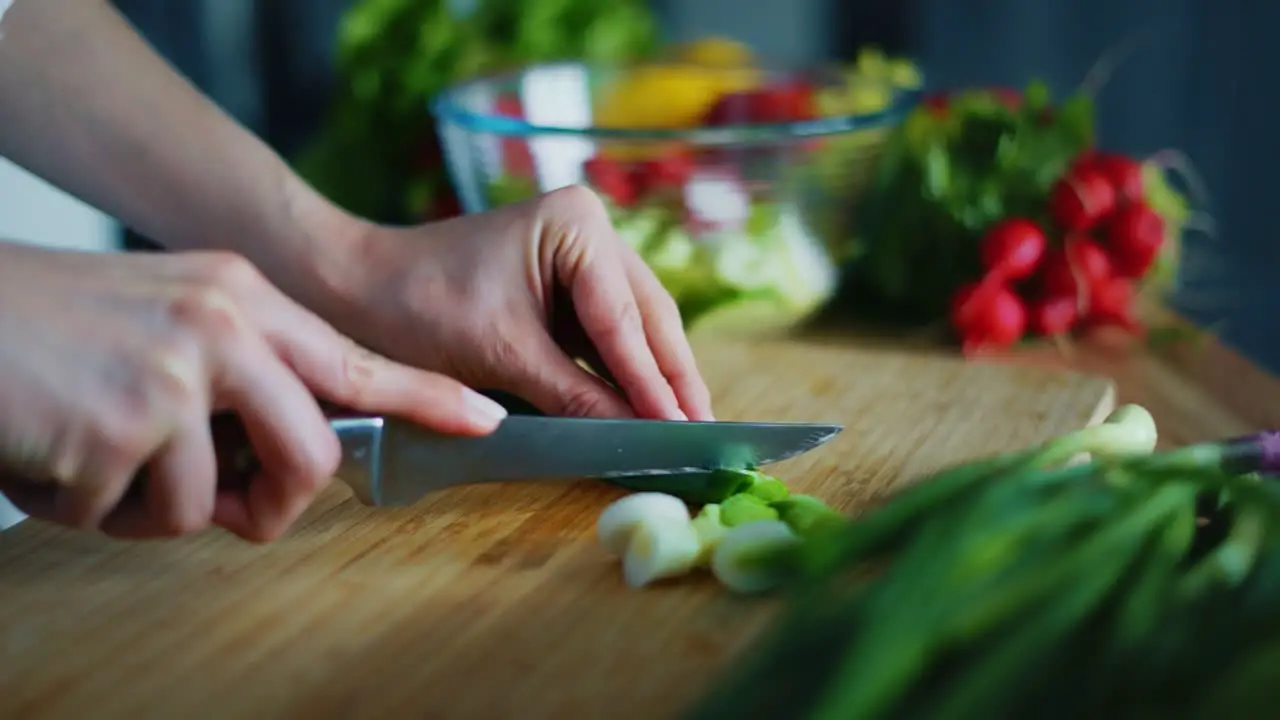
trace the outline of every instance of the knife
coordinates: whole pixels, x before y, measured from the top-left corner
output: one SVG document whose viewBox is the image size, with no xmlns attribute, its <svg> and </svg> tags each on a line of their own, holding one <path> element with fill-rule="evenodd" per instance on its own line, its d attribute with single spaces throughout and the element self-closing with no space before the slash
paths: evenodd
<svg viewBox="0 0 1280 720">
<path fill-rule="evenodd" d="M 337 474 L 364 505 L 404 507 L 439 489 L 480 482 L 575 478 L 616 479 L 708 472 L 716 469 L 757 467 L 788 459 L 826 443 L 843 429 L 836 425 L 789 423 L 711 422 L 567 418 L 510 414 L 491 435 L 478 437 L 453 436 L 436 433 L 410 422 L 386 416 L 357 414 L 332 414 L 329 421 L 342 443 L 342 461 Z M 220 460 L 220 486 L 250 478 L 258 467 L 243 429 L 225 420 L 214 428 Z"/>
</svg>

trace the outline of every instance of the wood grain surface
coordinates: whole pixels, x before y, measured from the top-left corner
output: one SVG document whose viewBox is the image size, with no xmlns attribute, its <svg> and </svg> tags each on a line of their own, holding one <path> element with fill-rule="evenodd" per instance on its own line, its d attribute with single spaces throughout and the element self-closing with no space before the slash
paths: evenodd
<svg viewBox="0 0 1280 720">
<path fill-rule="evenodd" d="M 9 718 L 661 718 L 677 716 L 756 635 L 777 609 L 771 601 L 733 598 L 702 576 L 638 592 L 624 588 L 616 563 L 595 547 L 595 517 L 620 492 L 593 481 L 476 486 L 439 493 L 408 509 L 374 510 L 357 505 L 342 486 L 334 486 L 284 539 L 262 547 L 243 543 L 217 530 L 170 542 L 121 543 L 28 521 L 0 535 L 0 717 Z M 972 363 L 937 356 L 793 341 L 751 345 L 702 342 L 696 350 L 722 419 L 839 422 L 846 431 L 820 449 L 769 469 L 793 485 L 851 511 L 905 479 L 957 460 L 1023 446 L 1099 419 L 1113 401 L 1110 381 L 1057 370 Z"/>
</svg>

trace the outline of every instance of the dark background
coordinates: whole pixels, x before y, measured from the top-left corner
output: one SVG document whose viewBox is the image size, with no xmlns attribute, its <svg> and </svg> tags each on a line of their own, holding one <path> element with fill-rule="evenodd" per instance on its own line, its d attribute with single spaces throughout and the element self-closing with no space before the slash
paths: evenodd
<svg viewBox="0 0 1280 720">
<path fill-rule="evenodd" d="M 1280 3 L 1255 0 L 762 0 L 656 0 L 667 37 L 676 41 L 713 33 L 737 37 L 769 57 L 793 61 L 853 57 L 859 44 L 875 42 L 890 52 L 914 55 L 934 87 L 980 84 L 1022 85 L 1033 76 L 1043 78 L 1057 91 L 1071 90 L 1106 50 L 1133 41 L 1134 51 L 1119 67 L 1098 99 L 1101 142 L 1114 149 L 1143 155 L 1175 147 L 1191 158 L 1210 190 L 1217 237 L 1190 245 L 1186 264 L 1206 279 L 1184 294 L 1181 303 L 1190 314 L 1214 325 L 1227 341 L 1272 370 L 1280 370 L 1280 344 L 1273 329 L 1280 298 L 1269 282 L 1277 266 L 1280 225 L 1271 163 L 1280 156 L 1280 134 L 1272 128 L 1280 110 L 1273 69 L 1280 66 L 1274 28 L 1280 27 Z M 117 4 L 164 55 L 219 103 L 287 156 L 293 154 L 315 129 L 327 103 L 332 82 L 331 43 L 337 20 L 351 0 L 117 0 Z M 127 241 L 134 248 L 145 243 L 135 236 Z"/>
</svg>

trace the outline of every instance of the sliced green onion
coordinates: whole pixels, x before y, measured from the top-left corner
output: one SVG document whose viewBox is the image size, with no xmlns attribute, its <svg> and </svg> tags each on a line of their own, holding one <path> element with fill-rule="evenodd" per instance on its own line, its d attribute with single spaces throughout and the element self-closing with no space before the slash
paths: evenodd
<svg viewBox="0 0 1280 720">
<path fill-rule="evenodd" d="M 616 556 L 627 552 L 632 536 L 641 525 L 658 520 L 669 520 L 690 523 L 689 508 L 678 498 L 667 494 L 652 492 L 643 492 L 626 496 L 612 503 L 599 517 L 597 523 L 597 535 L 600 546 Z"/>
<path fill-rule="evenodd" d="M 711 569 L 716 578 L 729 589 L 744 594 L 760 593 L 775 588 L 787 578 L 789 551 L 802 541 L 784 522 L 777 520 L 752 521 L 732 528 L 721 539 L 712 556 Z"/>
<path fill-rule="evenodd" d="M 764 500 L 754 495 L 747 493 L 739 493 L 724 500 L 720 505 L 720 519 L 725 526 L 731 528 L 750 522 L 765 520 L 776 520 L 780 518 L 779 513 Z"/>
</svg>

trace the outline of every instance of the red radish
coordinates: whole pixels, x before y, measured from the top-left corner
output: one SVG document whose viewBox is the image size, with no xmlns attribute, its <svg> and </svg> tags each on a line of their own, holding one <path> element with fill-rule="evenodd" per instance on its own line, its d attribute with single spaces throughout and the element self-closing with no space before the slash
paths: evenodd
<svg viewBox="0 0 1280 720">
<path fill-rule="evenodd" d="M 643 194 L 663 189 L 678 189 L 686 183 L 694 169 L 693 159 L 681 147 L 665 152 L 657 157 L 645 159 L 636 165 L 631 174 L 631 178 L 639 194 Z"/>
<path fill-rule="evenodd" d="M 1068 334 L 1075 325 L 1079 316 L 1077 296 L 1072 295 L 1049 296 L 1041 297 L 1028 305 L 1029 328 L 1038 335 L 1050 337 Z"/>
<path fill-rule="evenodd" d="M 500 140 L 500 145 L 504 168 L 507 173 L 523 177 L 535 177 L 534 164 L 529 143 L 524 138 L 504 138 Z M 500 115 L 515 118 L 523 117 L 524 113 L 523 103 L 517 93 L 504 93 L 495 98 L 494 105 L 495 112 Z"/>
<path fill-rule="evenodd" d="M 1078 153 L 1068 167 L 1067 173 L 1076 173 L 1083 169 L 1095 169 L 1094 165 L 1101 153 L 1093 149 L 1085 149 Z"/>
<path fill-rule="evenodd" d="M 1127 279 L 1113 276 L 1094 286 L 1090 296 L 1089 310 L 1085 319 L 1091 327 L 1108 326 L 1117 326 L 1131 332 L 1139 332 L 1140 325 L 1133 315 L 1134 309 L 1135 292 L 1133 284 Z"/>
<path fill-rule="evenodd" d="M 962 340 L 966 353 L 980 347 L 1006 347 L 1018 341 L 1024 335 L 1027 320 L 1025 307 L 1016 295 L 1006 287 L 996 283 L 997 278 L 989 278 L 982 282 L 964 286 L 957 291 L 952 303 L 952 323 Z"/>
<path fill-rule="evenodd" d="M 1007 280 L 1020 280 L 1030 276 L 1035 270 L 1045 253 L 1047 242 L 1044 232 L 1033 221 L 1023 218 L 1011 218 L 1000 222 L 988 229 L 983 238 L 981 250 L 983 264 L 989 272 Z"/>
<path fill-rule="evenodd" d="M 1107 176 L 1097 169 L 1087 165 L 1066 174 L 1052 188 L 1049 201 L 1050 209 L 1055 221 L 1067 231 L 1087 231 L 1113 211 L 1116 205 L 1116 194 Z"/>
<path fill-rule="evenodd" d="M 1022 93 L 1018 90 L 1006 87 L 991 87 L 986 90 L 994 95 L 998 101 L 1010 110 L 1017 110 L 1022 106 L 1023 98 Z"/>
<path fill-rule="evenodd" d="M 791 122 L 813 119 L 817 116 L 815 89 L 808 83 L 797 80 L 756 90 L 725 94 L 718 99 L 704 117 L 704 123 L 713 126 L 724 126 L 728 125 Z"/>
<path fill-rule="evenodd" d="M 1142 201 L 1144 197 L 1144 184 L 1141 164 L 1134 160 L 1125 156 L 1117 154 L 1100 154 L 1092 161 L 1092 167 L 1107 177 L 1113 188 L 1117 197 L 1117 203 L 1121 205 Z"/>
<path fill-rule="evenodd" d="M 1112 276 L 1111 262 L 1105 251 L 1096 243 L 1084 235 L 1072 235 L 1067 237 L 1062 248 L 1054 248 L 1047 253 L 1041 270 L 1042 286 L 1045 293 L 1050 296 L 1070 296 L 1081 300 L 1086 299 L 1091 288 Z"/>
<path fill-rule="evenodd" d="M 1136 202 L 1121 208 L 1106 222 L 1107 240 L 1116 276 L 1130 278 L 1140 278 L 1153 264 L 1163 244 L 1165 235 L 1164 219 L 1144 202 Z"/>
<path fill-rule="evenodd" d="M 790 82 L 760 91 L 757 99 L 758 111 L 766 122 L 793 122 L 814 119 L 818 115 L 814 88 L 808 83 L 801 80 L 794 80 Z"/>
<path fill-rule="evenodd" d="M 753 96 L 747 92 L 723 94 L 707 112 L 703 119 L 704 124 L 710 126 L 724 126 L 742 124 L 754 122 L 755 104 Z"/>
<path fill-rule="evenodd" d="M 626 207 L 633 203 L 638 193 L 627 169 L 616 160 L 605 156 L 598 155 L 583 163 L 584 173 L 589 184 L 608 197 L 619 206 Z"/>
<path fill-rule="evenodd" d="M 949 110 L 950 97 L 948 93 L 942 92 L 930 94 L 924 97 L 921 102 L 928 110 L 932 114 L 936 117 L 945 117 Z"/>
</svg>

